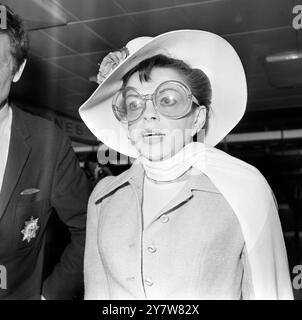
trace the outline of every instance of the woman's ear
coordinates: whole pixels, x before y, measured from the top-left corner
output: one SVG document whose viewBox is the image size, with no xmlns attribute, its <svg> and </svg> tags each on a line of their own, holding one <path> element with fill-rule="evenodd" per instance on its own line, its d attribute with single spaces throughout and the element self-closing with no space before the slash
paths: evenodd
<svg viewBox="0 0 302 320">
<path fill-rule="evenodd" d="M 206 122 L 207 112 L 207 111 L 206 107 L 202 105 L 203 106 L 197 106 L 199 107 L 195 109 L 195 113 L 193 126 L 192 131 L 192 136 L 193 136 L 203 128 Z"/>
<path fill-rule="evenodd" d="M 26 58 L 14 75 L 13 80 L 14 83 L 18 82 L 21 77 L 22 74 L 26 64 L 27 60 Z"/>
</svg>

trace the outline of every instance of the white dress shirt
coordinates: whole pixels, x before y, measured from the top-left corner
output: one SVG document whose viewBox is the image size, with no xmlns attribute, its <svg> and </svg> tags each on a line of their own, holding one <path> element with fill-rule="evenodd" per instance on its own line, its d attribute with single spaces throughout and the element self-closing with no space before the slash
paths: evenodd
<svg viewBox="0 0 302 320">
<path fill-rule="evenodd" d="M 12 111 L 10 107 L 9 107 L 7 103 L 1 110 L 0 108 L 0 192 L 1 192 L 3 180 L 4 175 L 6 166 L 9 148 L 10 138 L 11 133 L 12 115 Z"/>
</svg>

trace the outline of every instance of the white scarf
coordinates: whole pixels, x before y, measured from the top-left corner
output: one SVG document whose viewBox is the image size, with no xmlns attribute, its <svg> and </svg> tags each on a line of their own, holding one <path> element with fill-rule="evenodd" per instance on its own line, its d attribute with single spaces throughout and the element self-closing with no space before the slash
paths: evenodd
<svg viewBox="0 0 302 320">
<path fill-rule="evenodd" d="M 292 289 L 289 276 L 288 263 L 277 207 L 271 190 L 265 179 L 257 169 L 248 164 L 217 149 L 201 143 L 194 142 L 187 145 L 174 156 L 166 160 L 160 161 L 150 161 L 142 157 L 138 158 L 135 163 L 142 163 L 148 178 L 159 181 L 171 181 L 182 175 L 192 167 L 207 175 L 232 207 L 240 223 L 247 249 L 249 262 L 251 270 L 254 291 L 256 299 L 292 299 Z"/>
<path fill-rule="evenodd" d="M 143 157 L 138 158 L 136 162 L 141 162 L 145 170 L 146 174 L 150 179 L 158 181 L 170 181 L 175 179 L 179 177 L 189 170 L 191 167 L 195 167 L 204 173 L 205 157 L 205 145 L 201 143 L 189 143 L 176 154 L 170 158 L 160 161 L 151 161 Z"/>
</svg>

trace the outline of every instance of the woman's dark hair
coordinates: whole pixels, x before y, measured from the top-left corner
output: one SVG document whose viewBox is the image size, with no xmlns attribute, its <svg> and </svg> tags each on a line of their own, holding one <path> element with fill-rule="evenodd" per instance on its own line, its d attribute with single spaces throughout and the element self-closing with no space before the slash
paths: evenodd
<svg viewBox="0 0 302 320">
<path fill-rule="evenodd" d="M 5 29 L 0 28 L 0 34 L 5 34 L 9 37 L 11 49 L 11 53 L 14 60 L 14 73 L 18 71 L 20 67 L 28 55 L 28 49 L 29 45 L 28 37 L 23 25 L 21 18 L 17 15 L 7 6 L 0 3 L 0 5 L 6 9 L 6 21 L 7 21 Z"/>
<path fill-rule="evenodd" d="M 185 82 L 190 88 L 192 93 L 196 98 L 200 105 L 204 105 L 207 109 L 207 114 L 211 103 L 212 91 L 210 82 L 206 74 L 202 70 L 198 69 L 193 69 L 187 64 L 184 61 L 168 57 L 164 55 L 159 54 L 145 60 L 141 62 L 136 66 L 126 73 L 123 78 L 123 83 L 125 87 L 130 78 L 134 73 L 138 72 L 140 81 L 148 81 L 151 79 L 150 76 L 152 69 L 157 67 L 170 68 L 175 70 L 179 72 L 183 77 Z"/>
</svg>

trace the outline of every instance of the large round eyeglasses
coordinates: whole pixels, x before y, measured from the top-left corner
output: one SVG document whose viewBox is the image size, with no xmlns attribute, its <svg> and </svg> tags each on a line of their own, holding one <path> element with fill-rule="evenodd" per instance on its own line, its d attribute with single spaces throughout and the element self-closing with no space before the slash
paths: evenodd
<svg viewBox="0 0 302 320">
<path fill-rule="evenodd" d="M 112 104 L 113 112 L 118 120 L 124 123 L 132 123 L 139 119 L 143 114 L 146 108 L 146 101 L 151 100 L 157 112 L 166 117 L 173 119 L 178 119 L 183 117 L 191 111 L 192 105 L 192 101 L 199 106 L 197 99 L 193 96 L 189 87 L 183 83 L 178 81 L 165 81 L 157 87 L 153 94 L 144 95 L 140 93 L 133 87 L 125 87 L 119 90 L 114 96 Z"/>
</svg>

